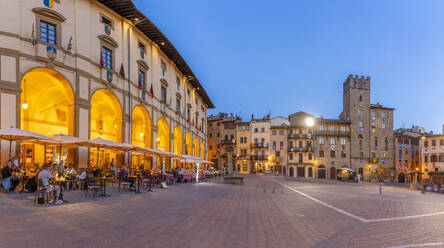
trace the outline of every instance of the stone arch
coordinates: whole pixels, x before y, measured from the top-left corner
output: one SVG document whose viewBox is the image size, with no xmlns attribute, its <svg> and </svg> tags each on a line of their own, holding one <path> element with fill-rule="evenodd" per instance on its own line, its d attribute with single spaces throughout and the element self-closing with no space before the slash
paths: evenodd
<svg viewBox="0 0 444 248">
<path fill-rule="evenodd" d="M 53 69 L 36 67 L 27 71 L 22 75 L 20 87 L 21 87 L 20 100 L 20 128 L 47 136 L 51 136 L 62 133 L 68 135 L 75 136 L 74 121 L 75 92 L 70 82 L 59 72 Z M 50 147 L 47 149 L 41 145 L 22 145 L 24 166 L 28 169 L 36 163 L 41 164 L 49 157 L 54 160 L 61 159 L 69 162 L 73 162 L 74 156 L 74 150 L 70 149 L 65 153 L 60 154 Z"/>
<path fill-rule="evenodd" d="M 52 69 L 44 68 L 34 68 L 29 70 L 22 76 L 21 83 L 21 100 L 20 104 L 21 114 L 21 128 L 25 130 L 32 131 L 43 135 L 50 136 L 62 133 L 74 136 L 74 90 L 70 82 L 60 73 Z"/>
<path fill-rule="evenodd" d="M 122 115 L 122 109 L 121 104 L 119 100 L 116 95 L 107 89 L 96 89 L 92 95 L 90 101 L 91 106 L 90 117 L 90 139 L 99 138 L 110 140 L 116 142 L 122 142 L 122 132 L 123 128 Z"/>
<path fill-rule="evenodd" d="M 133 108 L 132 115 L 132 144 L 141 147 L 145 147 L 150 148 L 152 147 L 152 143 L 151 139 L 152 135 L 152 125 L 150 116 L 148 112 L 145 107 L 141 105 L 138 105 Z"/>
<path fill-rule="evenodd" d="M 320 165 L 318 168 L 318 178 L 321 179 L 326 179 L 326 169 L 324 165 Z"/>
<path fill-rule="evenodd" d="M 186 147 L 185 151 L 187 155 L 192 155 L 193 151 L 192 150 L 192 142 L 190 133 L 186 133 L 185 141 Z"/>
<path fill-rule="evenodd" d="M 200 147 L 200 156 L 204 161 L 205 159 L 205 144 L 202 140 Z"/>
<path fill-rule="evenodd" d="M 164 151 L 170 151 L 170 135 L 169 126 L 167 120 L 163 117 L 162 117 L 158 120 L 157 125 L 157 149 Z"/>
<path fill-rule="evenodd" d="M 199 157 L 199 143 L 198 138 L 195 138 L 194 141 L 193 148 L 194 146 L 193 155 L 193 156 L 198 157 Z"/>
<path fill-rule="evenodd" d="M 181 130 L 179 126 L 176 126 L 174 130 L 174 153 L 177 154 L 182 155 L 183 153 L 183 139 Z"/>
</svg>

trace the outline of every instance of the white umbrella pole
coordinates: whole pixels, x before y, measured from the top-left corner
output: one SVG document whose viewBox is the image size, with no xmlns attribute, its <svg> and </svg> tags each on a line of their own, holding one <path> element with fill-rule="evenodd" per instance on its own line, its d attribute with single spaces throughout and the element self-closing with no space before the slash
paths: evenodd
<svg viewBox="0 0 444 248">
<path fill-rule="evenodd" d="M 9 147 L 9 155 L 8 159 L 12 158 L 11 157 L 11 152 L 12 144 L 12 140 L 9 140 L 9 144 L 10 142 Z"/>
</svg>

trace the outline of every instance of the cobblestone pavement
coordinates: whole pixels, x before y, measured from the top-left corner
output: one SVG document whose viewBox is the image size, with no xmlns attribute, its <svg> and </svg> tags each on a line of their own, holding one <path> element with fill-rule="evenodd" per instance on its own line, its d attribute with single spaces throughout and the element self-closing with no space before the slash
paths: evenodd
<svg viewBox="0 0 444 248">
<path fill-rule="evenodd" d="M 117 193 L 111 186 L 109 191 L 112 196 L 104 199 L 85 201 L 74 194 L 66 194 L 73 202 L 61 206 L 39 207 L 32 204 L 32 196 L 15 194 L 10 195 L 0 194 L 0 247 L 177 247 L 444 247 L 444 195 L 431 193 L 423 194 L 400 187 L 384 187 L 384 194 L 380 197 L 377 185 L 369 184 L 361 185 L 322 181 L 303 181 L 281 177 L 248 175 L 245 186 L 225 185 L 218 182 L 172 185 L 166 190 L 157 189 L 153 192 L 140 194 L 128 193 Z"/>
</svg>

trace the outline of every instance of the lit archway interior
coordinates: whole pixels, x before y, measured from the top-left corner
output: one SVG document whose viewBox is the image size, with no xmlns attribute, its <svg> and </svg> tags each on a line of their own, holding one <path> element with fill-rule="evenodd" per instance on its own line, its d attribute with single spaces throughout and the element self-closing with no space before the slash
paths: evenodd
<svg viewBox="0 0 444 248">
<path fill-rule="evenodd" d="M 170 151 L 169 147 L 170 147 L 169 143 L 170 139 L 169 138 L 170 136 L 169 131 L 169 127 L 167 122 L 164 118 L 160 118 L 158 122 L 158 130 L 157 134 L 158 140 L 158 144 L 157 149 L 164 151 Z"/>
<path fill-rule="evenodd" d="M 122 140 L 122 111 L 120 103 L 117 97 L 113 93 L 108 90 L 100 89 L 93 94 L 91 98 L 90 125 L 90 139 L 100 138 L 120 143 Z M 116 152 L 102 151 L 99 155 L 99 161 L 97 161 L 97 153 L 92 150 L 91 155 L 92 166 L 99 164 L 103 165 L 103 167 L 109 167 L 113 158 L 117 162 L 122 159 L 116 159 Z"/>
<path fill-rule="evenodd" d="M 183 147 L 182 149 L 183 140 L 180 128 L 178 127 L 177 126 L 174 130 L 174 153 L 180 155 L 183 153 Z"/>
<path fill-rule="evenodd" d="M 170 136 L 169 127 L 167 122 L 164 118 L 160 118 L 158 121 L 157 126 L 157 141 L 156 139 L 157 145 L 157 149 L 159 150 L 166 151 L 170 152 Z M 165 163 L 165 168 L 169 168 L 170 162 L 168 158 L 160 158 L 162 159 L 157 159 L 157 164 L 158 168 L 161 168 L 161 160 L 166 162 Z"/>
<path fill-rule="evenodd" d="M 101 89 L 96 91 L 91 98 L 91 118 L 90 129 L 91 127 L 90 137 L 91 139 L 100 138 L 120 143 L 122 138 L 122 112 L 120 103 L 117 97 L 112 93 L 108 90 Z"/>
<path fill-rule="evenodd" d="M 192 155 L 192 143 L 191 136 L 188 132 L 186 135 L 186 154 L 188 155 Z"/>
<path fill-rule="evenodd" d="M 20 101 L 21 117 L 20 125 L 22 129 L 38 133 L 47 136 L 52 136 L 56 134 L 61 134 L 73 135 L 74 131 L 74 95 L 70 83 L 60 74 L 52 69 L 42 68 L 38 68 L 30 71 L 23 76 L 21 83 L 21 89 L 22 89 Z M 57 147 L 48 146 L 47 149 L 40 145 L 24 144 L 23 151 L 23 159 L 26 168 L 36 163 L 41 164 L 46 160 L 56 160 L 56 156 L 61 155 L 61 159 L 73 162 L 72 153 L 69 155 L 65 148 L 62 153 L 56 151 Z"/>
<path fill-rule="evenodd" d="M 200 149 L 200 157 L 203 159 L 205 159 L 205 143 L 203 142 L 201 142 Z"/>
<path fill-rule="evenodd" d="M 180 155 L 184 154 L 183 153 L 183 141 L 182 134 L 180 129 L 181 128 L 177 126 L 174 130 L 174 153 Z M 174 165 L 176 167 L 178 167 L 181 163 L 177 160 L 175 160 Z"/>
<path fill-rule="evenodd" d="M 142 106 L 140 105 L 135 107 L 132 113 L 132 144 L 136 146 L 143 147 L 151 148 L 151 119 L 149 114 L 147 110 Z M 145 169 L 151 169 L 151 157 L 146 157 L 142 155 L 132 155 L 132 165 L 133 169 L 140 167 L 142 167 Z"/>
<path fill-rule="evenodd" d="M 200 153 L 199 155 L 199 142 L 197 138 L 195 138 L 194 141 L 194 152 L 193 156 L 198 157 L 199 157 Z"/>
<path fill-rule="evenodd" d="M 140 147 L 144 147 L 151 148 L 151 120 L 149 114 L 146 109 L 142 106 L 136 106 L 133 111 L 132 116 L 132 144 Z"/>
</svg>

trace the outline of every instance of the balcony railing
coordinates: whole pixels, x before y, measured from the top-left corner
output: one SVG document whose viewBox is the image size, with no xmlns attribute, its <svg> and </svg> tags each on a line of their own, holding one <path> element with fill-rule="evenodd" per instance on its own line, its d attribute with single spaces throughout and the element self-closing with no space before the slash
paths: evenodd
<svg viewBox="0 0 444 248">
<path fill-rule="evenodd" d="M 312 134 L 289 134 L 288 137 L 290 139 L 310 139 L 312 138 Z"/>
<path fill-rule="evenodd" d="M 313 151 L 313 147 L 309 146 L 305 147 L 291 147 L 287 150 L 290 152 L 311 152 Z"/>
<path fill-rule="evenodd" d="M 234 139 L 228 139 L 226 140 L 221 140 L 221 144 L 226 145 L 236 144 L 236 140 Z"/>
<path fill-rule="evenodd" d="M 251 148 L 268 148 L 268 143 L 251 143 Z"/>
<path fill-rule="evenodd" d="M 261 155 L 252 155 L 251 158 L 251 160 L 256 161 L 266 161 L 268 159 L 267 156 L 263 155 L 265 156 Z"/>
<path fill-rule="evenodd" d="M 319 131 L 321 130 L 319 130 L 314 132 L 315 135 L 326 136 L 350 136 L 350 131 L 336 131 L 326 130 Z"/>
</svg>

